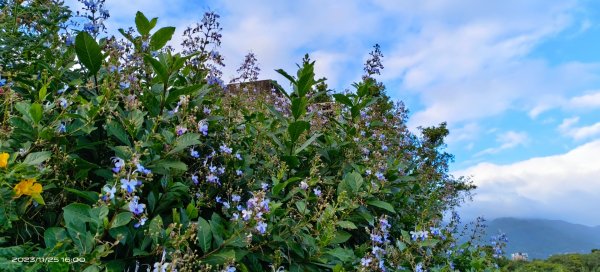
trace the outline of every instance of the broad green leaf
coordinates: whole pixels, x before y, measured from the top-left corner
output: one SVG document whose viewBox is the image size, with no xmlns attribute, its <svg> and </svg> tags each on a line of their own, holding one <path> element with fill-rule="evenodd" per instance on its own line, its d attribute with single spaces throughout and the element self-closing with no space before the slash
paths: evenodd
<svg viewBox="0 0 600 272">
<path fill-rule="evenodd" d="M 29 111 L 33 120 L 35 124 L 38 124 L 41 120 L 43 116 L 43 109 L 41 104 L 37 103 L 33 103 L 30 108 Z"/>
<path fill-rule="evenodd" d="M 286 78 L 293 84 L 297 83 L 296 82 L 296 80 L 290 75 L 282 69 L 279 69 L 275 70 L 275 71 Z"/>
<path fill-rule="evenodd" d="M 335 236 L 330 242 L 330 244 L 338 244 L 343 243 L 350 239 L 352 235 L 349 233 L 345 231 L 340 230 L 336 232 Z"/>
<path fill-rule="evenodd" d="M 207 222 L 204 218 L 200 217 L 198 221 L 198 242 L 200 247 L 204 253 L 206 253 L 211 249 L 212 235 L 211 227 L 208 221 Z"/>
<path fill-rule="evenodd" d="M 163 27 L 155 32 L 151 37 L 150 44 L 150 48 L 153 52 L 154 51 L 158 50 L 164 47 L 169 40 L 171 40 L 172 36 L 173 35 L 175 31 L 175 27 Z"/>
<path fill-rule="evenodd" d="M 295 120 L 302 116 L 306 113 L 307 109 L 308 100 L 304 97 L 298 97 L 293 99 L 292 100 L 292 104 L 291 106 L 292 114 Z"/>
<path fill-rule="evenodd" d="M 72 188 L 65 187 L 64 190 L 72 193 L 76 195 L 89 201 L 90 201 L 90 204 L 93 204 L 97 202 L 99 198 L 98 193 L 96 192 L 86 191 L 82 191 Z"/>
<path fill-rule="evenodd" d="M 295 203 L 296 207 L 301 214 L 307 214 L 309 211 L 306 206 L 306 202 L 304 201 L 298 201 Z"/>
<path fill-rule="evenodd" d="M 235 261 L 236 259 L 236 255 L 234 250 L 232 249 L 223 249 L 218 252 L 210 255 L 203 261 L 211 265 L 221 265 L 226 263 L 230 261 Z"/>
<path fill-rule="evenodd" d="M 334 99 L 338 102 L 343 104 L 349 107 L 352 107 L 353 105 L 352 101 L 346 95 L 342 94 L 333 94 Z"/>
<path fill-rule="evenodd" d="M 341 227 L 347 229 L 357 229 L 357 227 L 353 222 L 347 221 L 340 221 L 336 223 Z"/>
<path fill-rule="evenodd" d="M 166 154 L 168 155 L 175 154 L 191 146 L 201 144 L 200 140 L 200 134 L 196 133 L 186 133 L 176 138 L 174 146 L 175 147 Z"/>
<path fill-rule="evenodd" d="M 139 33 L 143 36 L 148 35 L 153 26 L 151 26 L 150 22 L 147 18 L 142 12 L 138 11 L 136 14 L 135 19 L 136 28 L 138 32 Z"/>
<path fill-rule="evenodd" d="M 209 91 L 208 85 L 204 84 L 196 84 L 194 85 L 193 85 L 181 88 L 178 88 L 170 90 L 169 94 L 166 100 L 166 104 L 169 104 L 175 102 L 179 100 L 181 95 L 189 95 L 192 97 L 197 97 L 196 92 L 201 91 L 198 95 L 202 96 L 206 95 Z"/>
<path fill-rule="evenodd" d="M 115 216 L 110 227 L 111 229 L 114 228 L 126 225 L 132 220 L 133 214 L 130 212 L 121 212 Z"/>
<path fill-rule="evenodd" d="M 358 192 L 363 183 L 363 179 L 362 177 L 358 172 L 354 171 L 355 172 L 348 173 L 344 176 L 343 180 L 339 183 L 338 188 L 338 194 L 339 194 L 343 191 L 347 191 L 351 194 L 354 194 Z"/>
<path fill-rule="evenodd" d="M 393 213 L 396 213 L 392 205 L 387 202 L 382 201 L 378 200 L 371 200 L 367 201 L 367 205 L 368 203 L 369 205 L 384 209 Z"/>
<path fill-rule="evenodd" d="M 42 163 L 50 158 L 52 154 L 50 151 L 43 151 L 39 152 L 35 152 L 28 154 L 26 158 L 24 159 L 23 163 L 27 165 L 38 165 Z"/>
<path fill-rule="evenodd" d="M 112 121 L 108 121 L 107 124 L 107 136 L 111 136 L 112 135 L 114 136 L 123 143 L 128 145 L 131 146 L 131 143 L 125 130 L 119 122 Z"/>
<path fill-rule="evenodd" d="M 65 239 L 67 239 L 67 233 L 64 228 L 56 227 L 52 227 L 47 229 L 46 229 L 44 233 L 44 240 L 46 248 L 54 248 L 57 243 L 64 240 Z"/>
<path fill-rule="evenodd" d="M 158 76 L 162 83 L 168 82 L 169 78 L 169 75 L 166 67 L 160 62 L 149 55 L 144 55 L 144 60 L 151 65 L 153 69 Z"/>
<path fill-rule="evenodd" d="M 96 74 L 99 70 L 102 64 L 103 57 L 99 46 L 93 37 L 86 32 L 82 31 L 76 36 L 75 43 L 75 50 L 78 58 L 81 63 L 89 70 L 92 75 Z"/>
<path fill-rule="evenodd" d="M 310 123 L 309 123 L 305 121 L 297 121 L 292 123 L 291 123 L 288 128 L 288 132 L 290 136 L 291 140 L 292 144 L 293 143 L 297 142 L 298 139 L 302 133 L 310 129 Z"/>
</svg>

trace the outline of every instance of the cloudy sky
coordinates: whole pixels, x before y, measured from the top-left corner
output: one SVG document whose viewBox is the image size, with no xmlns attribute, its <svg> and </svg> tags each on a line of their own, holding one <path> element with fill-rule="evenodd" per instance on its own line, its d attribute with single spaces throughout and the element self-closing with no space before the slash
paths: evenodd
<svg viewBox="0 0 600 272">
<path fill-rule="evenodd" d="M 410 127 L 415 128 L 447 121 L 451 131 L 447 149 L 457 157 L 452 171 L 457 175 L 469 175 L 479 187 L 473 202 L 462 208 L 464 218 L 482 215 L 488 218 L 507 216 L 559 219 L 590 225 L 600 225 L 600 152 L 600 49 L 600 2 L 589 0 L 508 0 L 498 1 L 462 0 L 431 0 L 423 1 L 399 0 L 343 1 L 283 1 L 106 0 L 112 17 L 106 22 L 110 29 L 132 26 L 135 12 L 139 9 L 149 17 L 159 17 L 158 26 L 176 25 L 179 34 L 187 26 L 200 20 L 206 9 L 220 13 L 223 30 L 223 43 L 220 50 L 226 59 L 225 79 L 229 80 L 249 50 L 256 54 L 263 71 L 261 77 L 282 80 L 272 69 L 282 68 L 292 71 L 305 53 L 309 53 L 317 62 L 317 75 L 327 77 L 330 87 L 343 91 L 360 78 L 362 66 L 374 44 L 379 43 L 384 55 L 384 69 L 379 79 L 386 84 L 388 93 L 393 99 L 403 100 L 411 110 Z M 176 38 L 173 45 L 177 46 L 182 38 Z M 79 4 L 68 1 L 75 8 Z"/>
</svg>

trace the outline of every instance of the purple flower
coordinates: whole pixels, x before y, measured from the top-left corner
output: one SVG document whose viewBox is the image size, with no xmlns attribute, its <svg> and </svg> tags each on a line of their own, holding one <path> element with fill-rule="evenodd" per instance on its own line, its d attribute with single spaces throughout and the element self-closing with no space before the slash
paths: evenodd
<svg viewBox="0 0 600 272">
<path fill-rule="evenodd" d="M 217 170 L 218 174 L 224 174 L 225 172 L 225 168 L 223 167 L 219 167 Z"/>
<path fill-rule="evenodd" d="M 240 154 L 238 153 L 236 153 L 235 156 L 235 158 L 239 159 L 237 160 L 242 160 L 242 158 Z"/>
<path fill-rule="evenodd" d="M 191 178 L 193 182 L 193 183 L 197 185 L 199 183 L 198 176 L 196 175 L 192 175 Z"/>
<path fill-rule="evenodd" d="M 309 186 L 305 181 L 302 181 L 300 184 L 300 188 L 303 190 L 307 190 Z"/>
<path fill-rule="evenodd" d="M 230 206 L 229 202 L 226 201 L 221 204 L 227 209 L 231 208 L 230 207 Z"/>
<path fill-rule="evenodd" d="M 314 194 L 318 197 L 320 197 L 322 193 L 320 189 L 318 188 L 314 188 L 316 189 L 313 189 Z"/>
<path fill-rule="evenodd" d="M 361 260 L 361 266 L 369 266 L 369 265 L 372 261 L 373 260 L 369 257 L 363 257 Z"/>
<path fill-rule="evenodd" d="M 58 99 L 58 105 L 62 107 L 64 109 L 65 109 L 69 106 L 69 102 L 64 98 L 62 97 Z"/>
<path fill-rule="evenodd" d="M 209 183 L 213 183 L 218 184 L 220 185 L 219 178 L 211 173 L 212 174 L 209 174 L 206 178 Z"/>
<path fill-rule="evenodd" d="M 236 175 L 239 176 L 243 175 L 243 171 L 242 171 L 238 169 L 237 171 L 236 169 Z"/>
<path fill-rule="evenodd" d="M 105 191 L 110 199 L 114 199 L 115 193 L 116 193 L 116 189 L 113 185 L 112 187 L 105 186 L 103 189 L 103 191 Z"/>
<path fill-rule="evenodd" d="M 119 85 L 120 89 L 123 90 L 124 90 L 130 87 L 130 86 L 129 82 L 120 82 Z"/>
<path fill-rule="evenodd" d="M 217 168 L 217 167 L 212 165 L 210 166 L 209 167 L 209 171 L 212 173 L 216 172 Z"/>
<path fill-rule="evenodd" d="M 233 196 L 232 194 L 232 201 L 237 202 L 239 202 L 241 199 L 242 198 L 238 195 L 234 194 Z"/>
<path fill-rule="evenodd" d="M 205 136 L 207 136 L 208 132 L 208 124 L 204 121 L 200 121 L 198 124 L 199 130 L 198 128 L 199 132 L 200 132 Z"/>
<path fill-rule="evenodd" d="M 182 126 L 177 126 L 176 129 L 176 134 L 179 136 L 183 135 L 187 130 L 187 128 Z"/>
<path fill-rule="evenodd" d="M 151 170 L 150 170 L 146 168 L 142 165 L 138 163 L 139 164 L 136 164 L 137 171 L 144 174 L 145 175 L 151 174 Z"/>
<path fill-rule="evenodd" d="M 245 222 L 246 221 L 250 220 L 252 213 L 252 211 L 250 210 L 242 210 L 242 218 Z"/>
<path fill-rule="evenodd" d="M 129 210 L 135 215 L 139 215 L 143 213 L 145 208 L 145 204 L 141 203 L 138 203 L 139 199 L 139 197 L 135 195 L 129 204 Z"/>
<path fill-rule="evenodd" d="M 263 234 L 265 233 L 267 228 L 267 224 L 263 222 L 259 222 L 256 227 L 256 229 L 260 232 L 258 233 Z"/>
<path fill-rule="evenodd" d="M 149 46 L 149 42 L 148 41 L 144 41 L 142 44 L 142 50 L 145 51 L 147 50 Z"/>
<path fill-rule="evenodd" d="M 125 164 L 123 159 L 116 157 L 112 159 L 112 161 L 114 164 L 114 168 L 112 168 L 113 172 L 117 173 L 121 171 L 121 169 Z"/>
<path fill-rule="evenodd" d="M 386 179 L 383 173 L 382 173 L 378 171 L 379 172 L 376 172 L 375 176 L 376 176 L 378 180 L 383 181 L 387 180 Z"/>
<path fill-rule="evenodd" d="M 211 110 L 205 106 L 203 109 L 203 113 L 208 115 L 209 114 L 211 113 Z"/>
<path fill-rule="evenodd" d="M 227 154 L 231 154 L 232 152 L 232 148 L 230 148 L 225 144 L 224 144 L 220 146 L 220 151 Z"/>
<path fill-rule="evenodd" d="M 385 151 L 384 152 L 388 150 L 388 148 L 384 143 L 381 148 L 383 150 L 381 151 Z"/>
<path fill-rule="evenodd" d="M 66 131 L 66 126 L 65 124 L 61 122 L 58 127 L 57 130 L 58 133 L 65 133 Z"/>
<path fill-rule="evenodd" d="M 121 188 L 127 192 L 128 193 L 132 193 L 135 189 L 138 183 L 138 181 L 134 179 L 129 180 L 127 179 L 121 179 Z"/>
<path fill-rule="evenodd" d="M 268 184 L 263 182 L 262 184 L 261 182 L 261 189 L 263 190 L 267 190 L 268 188 Z"/>
<path fill-rule="evenodd" d="M 197 151 L 192 148 L 191 150 L 190 148 L 190 156 L 192 156 L 194 158 L 199 158 L 200 156 L 198 151 Z"/>
<path fill-rule="evenodd" d="M 139 228 L 139 227 L 144 225 L 147 220 L 147 218 L 146 217 L 142 217 L 142 219 L 141 217 L 138 223 L 137 221 L 134 225 L 134 228 Z"/>
</svg>

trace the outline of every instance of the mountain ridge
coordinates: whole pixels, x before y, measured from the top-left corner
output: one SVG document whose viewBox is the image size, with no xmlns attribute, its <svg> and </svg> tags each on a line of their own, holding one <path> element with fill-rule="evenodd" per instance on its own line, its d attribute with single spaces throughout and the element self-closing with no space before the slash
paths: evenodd
<svg viewBox="0 0 600 272">
<path fill-rule="evenodd" d="M 505 252 L 509 257 L 511 253 L 520 252 L 527 253 L 530 259 L 544 259 L 554 254 L 577 253 L 588 253 L 593 249 L 600 248 L 600 226 L 589 226 L 567 222 L 562 220 L 526 218 L 501 217 L 486 222 L 486 228 L 483 242 L 490 241 L 493 235 L 497 235 L 499 231 L 504 232 L 507 236 L 509 241 L 506 247 Z"/>
</svg>

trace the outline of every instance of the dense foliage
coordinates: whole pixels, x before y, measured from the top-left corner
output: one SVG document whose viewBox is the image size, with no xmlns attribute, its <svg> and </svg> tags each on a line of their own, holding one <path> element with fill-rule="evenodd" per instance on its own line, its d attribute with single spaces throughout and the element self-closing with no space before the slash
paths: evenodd
<svg viewBox="0 0 600 272">
<path fill-rule="evenodd" d="M 123 38 L 105 37 L 103 21 L 110 16 L 102 1 L 84 0 L 85 11 L 74 14 L 56 0 L 7 0 L 0 2 L 0 220 L 0 270 L 5 271 L 198 271 L 322 271 L 386 271 L 403 270 L 426 271 L 493 271 L 501 247 L 479 249 L 470 242 L 458 246 L 454 236 L 460 220 L 454 215 L 447 225 L 441 220 L 466 198 L 473 187 L 469 180 L 448 175 L 448 165 L 453 157 L 442 150 L 448 131 L 445 124 L 421 129 L 419 136 L 406 129 L 407 111 L 402 103 L 392 103 L 375 77 L 383 67 L 378 45 L 365 66 L 365 77 L 350 91 L 340 93 L 327 89 L 326 80 L 316 78 L 313 61 L 306 55 L 294 76 L 278 69 L 287 80 L 284 88 L 274 82 L 253 83 L 259 72 L 255 56 L 249 53 L 234 84 L 226 85 L 220 77 L 224 59 L 217 51 L 221 41 L 219 15 L 208 11 L 198 24 L 185 30 L 181 53 L 166 45 L 176 30 L 172 27 L 155 28 L 158 18 L 149 19 L 138 11 L 134 28 L 119 31 Z"/>
</svg>

